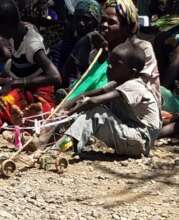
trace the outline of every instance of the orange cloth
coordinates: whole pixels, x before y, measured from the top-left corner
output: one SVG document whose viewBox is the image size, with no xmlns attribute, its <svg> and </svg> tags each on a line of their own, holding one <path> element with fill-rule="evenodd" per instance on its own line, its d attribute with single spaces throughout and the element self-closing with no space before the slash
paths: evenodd
<svg viewBox="0 0 179 220">
<path fill-rule="evenodd" d="M 55 105 L 53 95 L 54 97 L 54 87 L 52 86 L 47 86 L 45 87 L 41 87 L 37 89 L 21 90 L 23 89 L 15 89 L 9 92 L 7 95 L 3 96 L 0 97 L 0 117 L 1 123 L 6 122 L 12 124 L 11 114 L 12 110 L 12 106 L 15 105 L 19 107 L 22 112 L 25 108 L 34 103 L 40 102 L 42 104 L 42 108 L 43 112 L 47 112 L 51 110 L 54 106 Z"/>
</svg>

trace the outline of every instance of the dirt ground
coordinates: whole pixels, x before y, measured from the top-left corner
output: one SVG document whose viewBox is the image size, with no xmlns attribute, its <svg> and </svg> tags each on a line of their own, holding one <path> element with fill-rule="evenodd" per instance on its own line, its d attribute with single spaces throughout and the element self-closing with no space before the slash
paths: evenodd
<svg viewBox="0 0 179 220">
<path fill-rule="evenodd" d="M 35 168 L 17 172 L 15 175 L 8 179 L 0 178 L 0 220 L 13 220 L 17 219 L 28 220 L 107 220 L 178 220 L 179 218 L 179 143 L 175 142 L 164 146 L 162 142 L 160 147 L 153 149 L 149 158 L 136 159 L 129 159 L 119 158 L 110 153 L 100 153 L 98 148 L 94 151 L 87 152 L 82 155 L 83 159 L 75 158 L 70 160 L 69 166 L 65 173 L 60 175 L 51 171 L 46 171 Z M 1 154 L 10 154 L 6 147 L 7 143 L 1 140 Z"/>
</svg>

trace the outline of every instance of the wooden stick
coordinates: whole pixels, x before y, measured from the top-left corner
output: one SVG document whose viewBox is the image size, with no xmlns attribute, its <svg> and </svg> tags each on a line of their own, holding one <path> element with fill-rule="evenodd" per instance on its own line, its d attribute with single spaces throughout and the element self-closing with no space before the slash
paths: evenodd
<svg viewBox="0 0 179 220">
<path fill-rule="evenodd" d="M 75 90 L 80 84 L 89 73 L 92 69 L 94 65 L 97 61 L 101 55 L 103 51 L 102 47 L 100 50 L 99 48 L 99 50 L 93 61 L 89 66 L 78 82 L 77 82 L 70 92 L 68 94 L 62 101 L 49 116 L 47 119 L 48 120 L 55 114 L 58 112 L 65 102 Z"/>
<path fill-rule="evenodd" d="M 100 48 L 92 63 L 89 66 L 78 82 L 77 82 L 73 88 L 68 94 L 62 101 L 54 110 L 44 122 L 43 124 L 44 124 L 58 112 L 65 102 L 69 97 L 75 90 L 80 84 L 83 80 L 89 73 L 90 72 L 97 61 L 99 57 L 100 57 L 103 51 L 103 50 L 104 49 Z M 34 135 L 22 146 L 23 147 L 19 149 L 11 158 L 13 161 L 29 144 L 33 141 L 34 137 L 37 135 L 35 132 Z"/>
</svg>

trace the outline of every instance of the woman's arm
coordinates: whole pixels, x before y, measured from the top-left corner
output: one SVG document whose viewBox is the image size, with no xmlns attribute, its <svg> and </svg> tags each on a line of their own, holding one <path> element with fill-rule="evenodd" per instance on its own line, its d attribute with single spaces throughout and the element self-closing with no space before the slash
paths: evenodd
<svg viewBox="0 0 179 220">
<path fill-rule="evenodd" d="M 45 74 L 35 77 L 29 77 L 28 79 L 24 78 L 22 79 L 18 79 L 13 82 L 12 87 L 16 88 L 17 87 L 29 87 L 34 88 L 32 87 L 51 85 L 55 85 L 59 86 L 62 82 L 62 79 L 60 74 L 55 66 L 46 55 L 44 51 L 45 50 L 40 50 L 36 52 L 34 56 L 34 60 L 36 64 L 41 67 L 44 73 Z"/>
</svg>

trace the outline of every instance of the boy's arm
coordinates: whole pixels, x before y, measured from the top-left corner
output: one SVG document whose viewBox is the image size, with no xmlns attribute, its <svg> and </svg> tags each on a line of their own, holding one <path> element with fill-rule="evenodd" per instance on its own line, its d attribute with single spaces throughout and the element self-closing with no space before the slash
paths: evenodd
<svg viewBox="0 0 179 220">
<path fill-rule="evenodd" d="M 74 99 L 72 100 L 68 100 L 63 106 L 64 109 L 67 110 L 71 109 L 78 101 L 84 99 L 86 97 L 92 97 L 101 95 L 110 92 L 108 91 L 112 91 L 116 86 L 117 88 L 117 82 L 113 81 L 112 81 L 108 83 L 105 87 L 98 89 L 86 92 L 80 95 Z"/>
<path fill-rule="evenodd" d="M 120 93 L 116 90 L 115 89 L 111 91 L 101 95 L 90 97 L 86 97 L 78 102 L 77 102 L 75 106 L 69 110 L 69 115 L 74 113 L 78 113 L 84 111 L 86 111 L 99 105 L 102 104 L 108 103 L 114 99 L 118 98 L 120 97 Z"/>
</svg>

